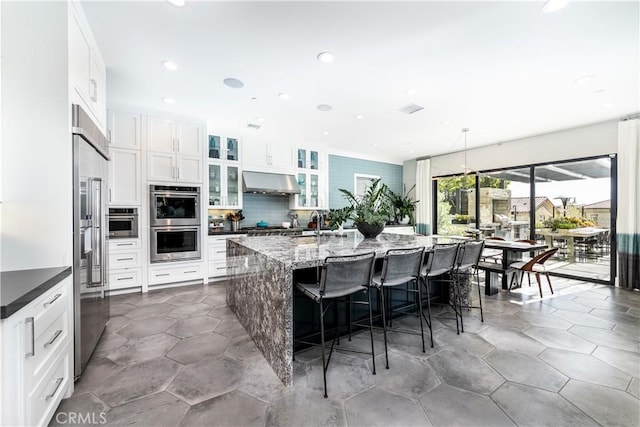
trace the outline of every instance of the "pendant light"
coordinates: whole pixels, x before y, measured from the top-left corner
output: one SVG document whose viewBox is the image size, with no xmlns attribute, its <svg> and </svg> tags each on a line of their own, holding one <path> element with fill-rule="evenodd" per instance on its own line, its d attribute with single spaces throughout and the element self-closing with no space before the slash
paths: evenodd
<svg viewBox="0 0 640 427">
<path fill-rule="evenodd" d="M 467 158 L 467 133 L 469 130 L 469 128 L 462 128 L 462 131 L 464 135 L 464 164 L 462 165 L 464 172 L 465 175 L 469 174 L 469 173 L 473 171 L 468 167 Z"/>
</svg>

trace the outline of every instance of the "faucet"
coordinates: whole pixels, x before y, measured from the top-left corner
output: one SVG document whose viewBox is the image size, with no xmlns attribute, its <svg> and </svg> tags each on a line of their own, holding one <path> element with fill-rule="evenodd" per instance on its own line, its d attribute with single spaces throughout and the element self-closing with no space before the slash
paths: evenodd
<svg viewBox="0 0 640 427">
<path fill-rule="evenodd" d="M 320 237 L 320 229 L 322 225 L 323 220 L 323 216 L 322 211 L 321 211 L 313 210 L 310 215 L 309 222 L 313 222 L 314 216 L 317 218 L 316 226 L 315 228 L 316 232 L 315 234 Z"/>
</svg>

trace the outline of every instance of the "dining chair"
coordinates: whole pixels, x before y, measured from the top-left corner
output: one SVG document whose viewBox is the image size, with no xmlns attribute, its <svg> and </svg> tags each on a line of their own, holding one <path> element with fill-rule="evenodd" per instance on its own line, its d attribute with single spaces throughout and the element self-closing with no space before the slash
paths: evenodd
<svg viewBox="0 0 640 427">
<path fill-rule="evenodd" d="M 528 261 L 521 261 L 510 264 L 510 267 L 521 271 L 521 277 L 519 285 L 521 286 L 524 273 L 526 272 L 528 276 L 533 272 L 535 274 L 539 289 L 540 297 L 543 297 L 542 292 L 540 275 L 541 273 L 546 276 L 551 293 L 554 293 L 551 283 L 549 273 L 544 264 L 551 257 L 558 252 L 559 248 L 555 247 L 539 254 Z M 517 277 L 517 273 L 512 276 L 509 287 L 509 291 L 511 291 L 514 281 Z"/>
<path fill-rule="evenodd" d="M 502 262 L 502 250 L 499 249 L 485 248 L 482 253 L 481 258 L 482 261 L 493 261 L 494 263 L 498 263 Z M 484 240 L 504 241 L 505 239 L 501 237 L 493 236 L 488 237 Z"/>
<path fill-rule="evenodd" d="M 391 317 L 393 313 L 391 306 L 392 298 L 386 301 L 385 294 L 395 290 L 412 293 L 414 294 L 414 299 L 420 321 L 422 344 L 422 351 L 425 352 L 423 319 L 427 320 L 422 311 L 422 304 L 421 287 L 419 283 L 424 254 L 424 247 L 402 249 L 390 249 L 385 254 L 381 271 L 374 274 L 372 284 L 378 289 L 378 296 L 381 302 L 381 308 L 383 323 L 386 369 L 389 369 L 387 338 L 388 331 L 418 335 L 416 332 L 397 328 L 389 330 L 387 324 L 387 316 Z M 431 321 L 426 321 L 427 325 L 432 335 Z M 399 286 L 407 284 L 407 288 Z"/>
<path fill-rule="evenodd" d="M 328 356 L 325 358 L 325 333 L 324 318 L 330 306 L 334 303 L 334 310 L 337 310 L 337 303 L 362 304 L 368 305 L 369 311 L 369 324 L 373 373 L 376 374 L 373 338 L 373 321 L 370 291 L 375 257 L 375 252 L 370 253 L 340 256 L 328 256 L 322 264 L 318 283 L 305 283 L 297 282 L 296 287 L 306 296 L 310 298 L 319 305 L 321 347 L 323 368 L 324 397 L 328 398 L 326 375 L 330 359 L 333 352 L 335 343 L 339 336 L 339 324 L 335 326 L 335 333 Z M 367 301 L 353 301 L 350 296 L 366 292 Z M 296 341 L 316 345 L 302 340 Z"/>
</svg>

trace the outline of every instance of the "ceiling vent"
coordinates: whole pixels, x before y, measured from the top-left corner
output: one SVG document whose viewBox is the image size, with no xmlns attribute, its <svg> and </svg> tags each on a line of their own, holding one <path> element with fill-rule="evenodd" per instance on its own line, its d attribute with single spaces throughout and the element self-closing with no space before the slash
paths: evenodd
<svg viewBox="0 0 640 427">
<path fill-rule="evenodd" d="M 400 111 L 407 114 L 412 114 L 416 112 L 424 109 L 425 108 L 421 106 L 416 104 L 411 104 L 406 106 L 399 109 L 399 111 Z"/>
<path fill-rule="evenodd" d="M 261 125 L 256 124 L 252 123 L 248 123 L 250 124 L 247 124 L 247 127 L 252 129 L 259 130 L 261 127 Z"/>
</svg>

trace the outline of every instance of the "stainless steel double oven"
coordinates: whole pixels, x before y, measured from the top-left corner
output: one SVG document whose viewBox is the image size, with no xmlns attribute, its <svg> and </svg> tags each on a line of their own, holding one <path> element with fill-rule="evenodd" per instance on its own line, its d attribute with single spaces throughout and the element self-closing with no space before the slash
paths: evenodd
<svg viewBox="0 0 640 427">
<path fill-rule="evenodd" d="M 150 259 L 151 263 L 197 259 L 201 259 L 201 243 L 200 187 L 192 187 L 157 185 L 150 185 Z"/>
</svg>

